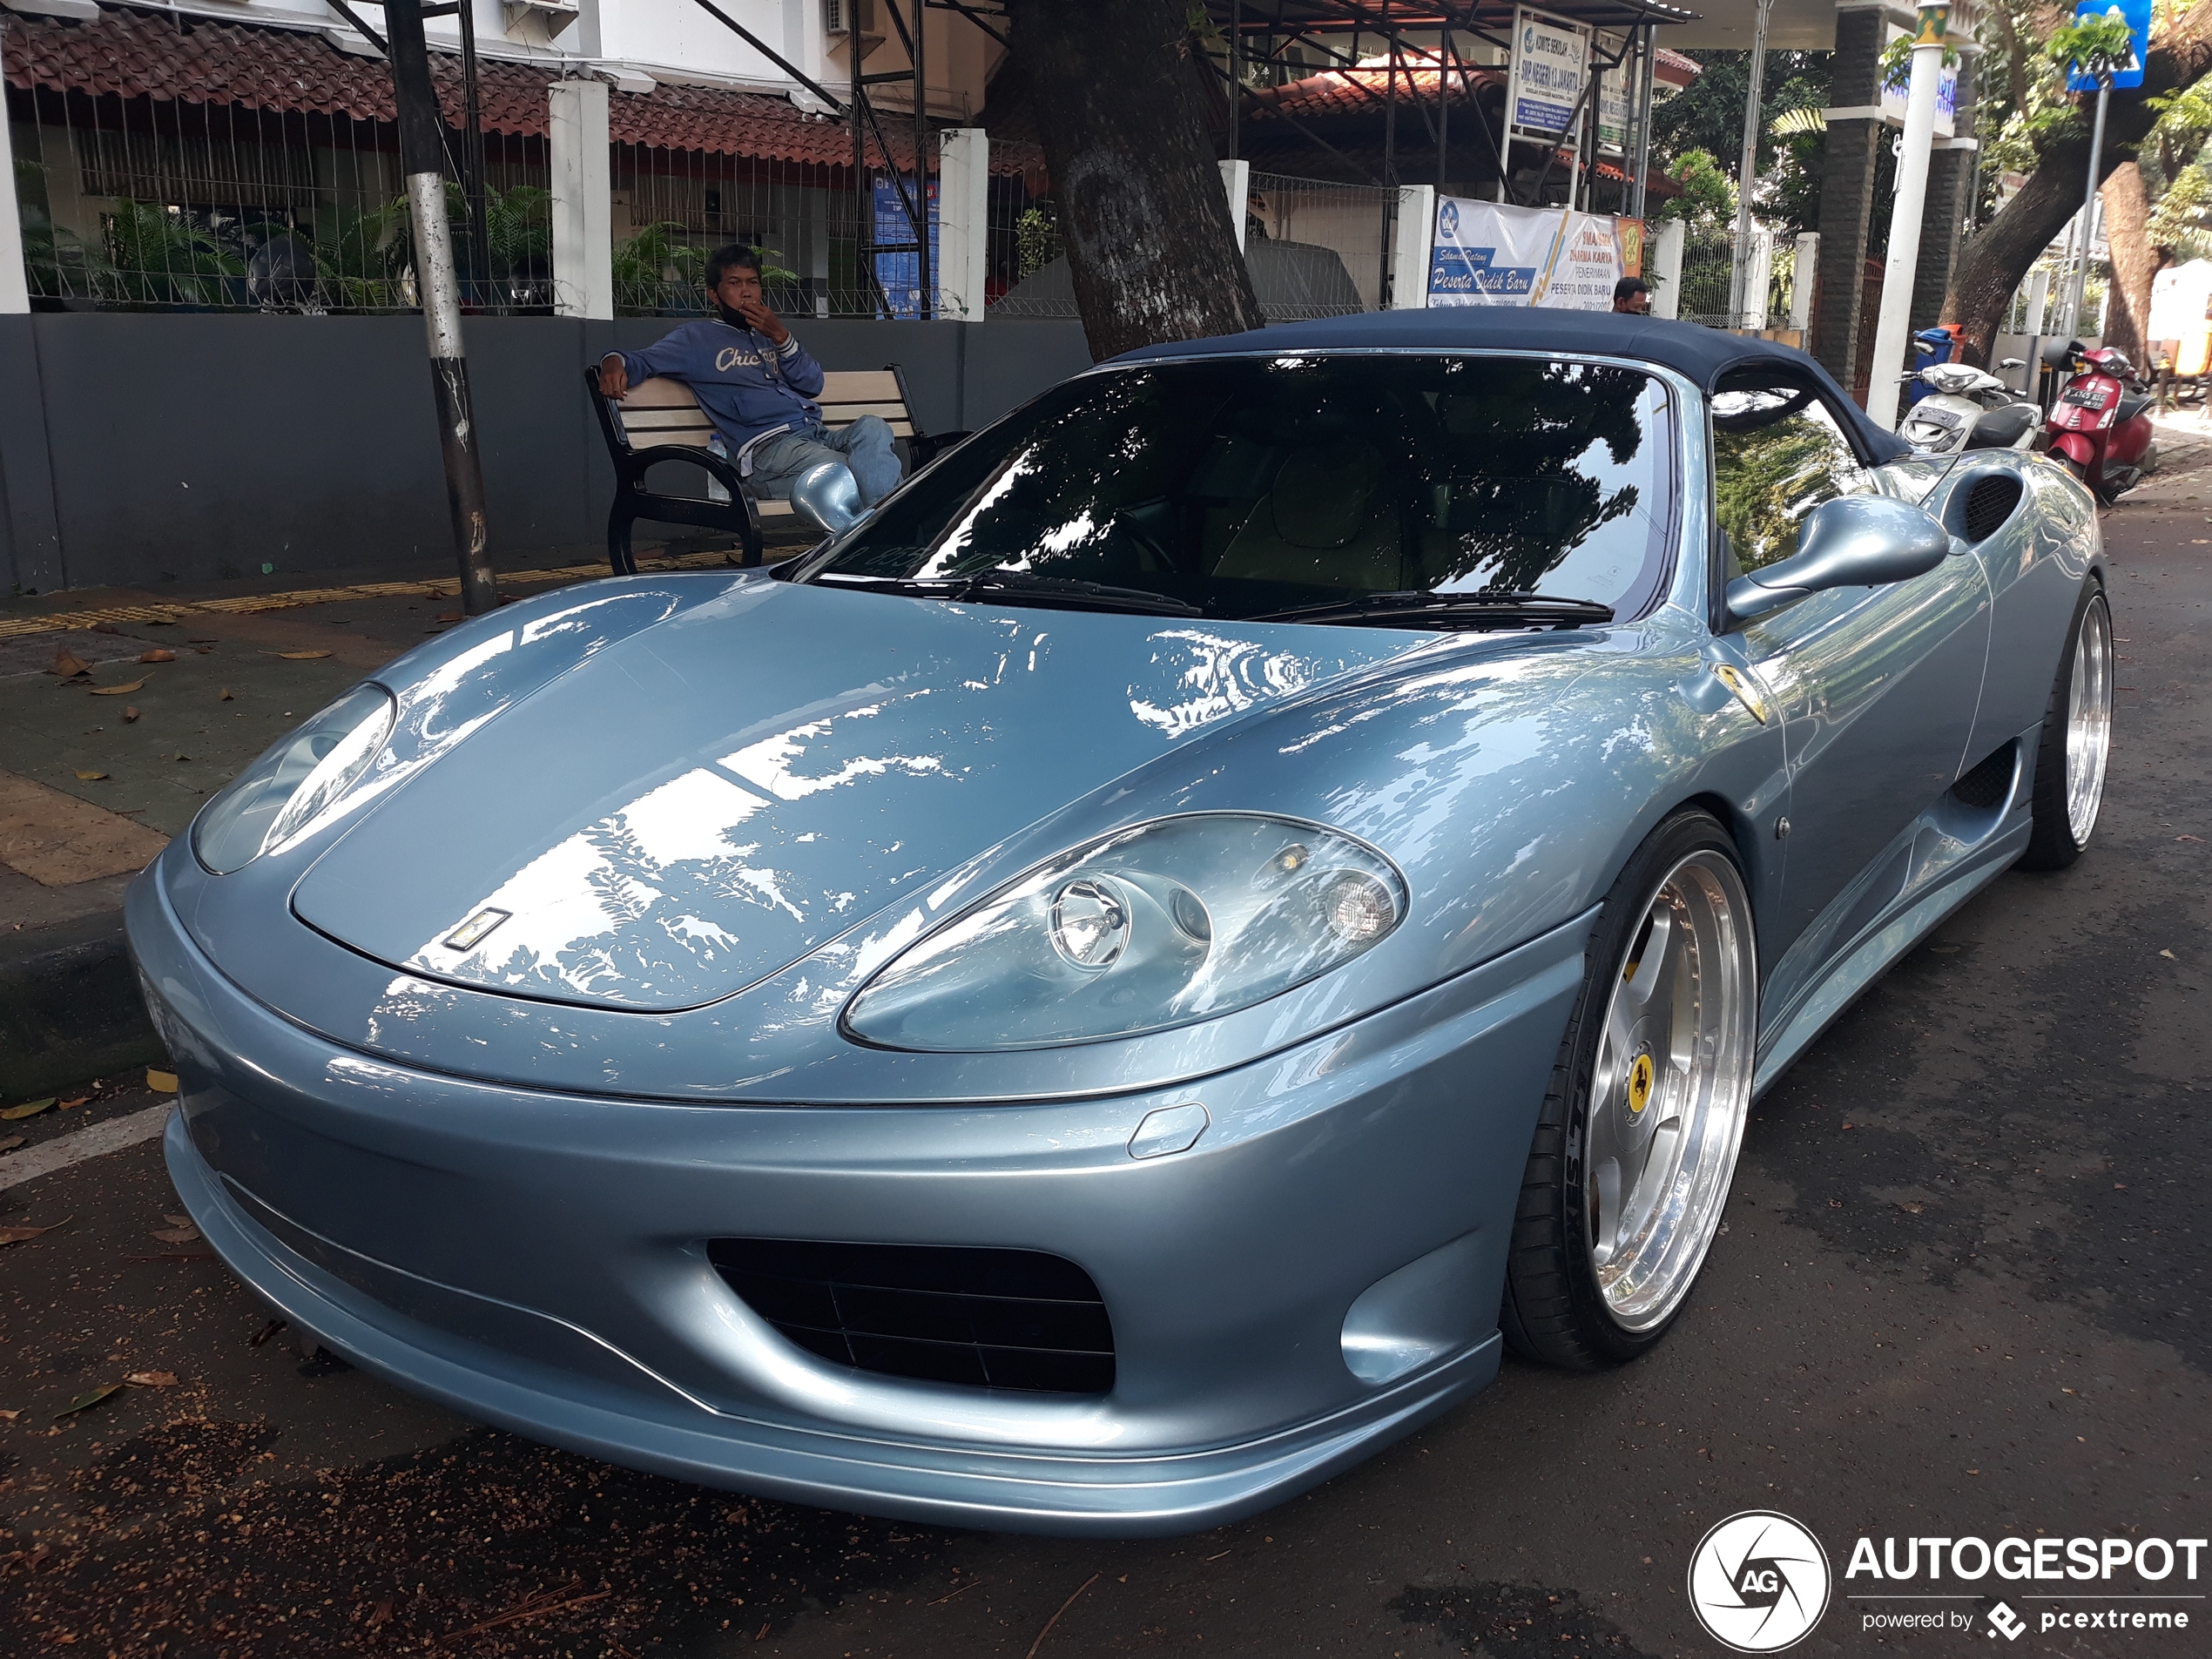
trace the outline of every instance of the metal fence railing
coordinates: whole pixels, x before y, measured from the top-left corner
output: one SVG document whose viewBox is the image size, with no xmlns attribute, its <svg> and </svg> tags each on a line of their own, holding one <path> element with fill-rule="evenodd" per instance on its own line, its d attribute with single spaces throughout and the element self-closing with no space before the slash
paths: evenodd
<svg viewBox="0 0 2212 1659">
<path fill-rule="evenodd" d="M 251 309 L 312 313 L 406 310 L 417 305 L 395 129 L 391 124 L 307 112 L 8 88 L 27 282 L 35 302 L 62 309 Z M 553 308 L 549 164 L 543 138 L 485 134 L 482 230 L 471 220 L 469 194 L 457 181 L 448 188 L 465 304 L 478 311 L 542 312 Z"/>
<path fill-rule="evenodd" d="M 1246 213 L 1246 259 L 1264 313 L 1271 323 L 1379 310 L 1385 302 L 1397 192 L 1386 188 L 1339 184 L 1255 172 L 1251 177 Z"/>
<path fill-rule="evenodd" d="M 1734 226 L 1691 226 L 1685 234 L 1676 315 L 1682 320 L 1723 329 L 1784 327 L 1791 313 L 1796 275 L 1794 239 L 1754 227 L 1750 254 L 1751 267 L 1745 300 L 1740 310 L 1731 309 L 1730 300 L 1737 257 Z M 1765 304 L 1763 313 L 1757 303 L 1756 289 L 1764 275 Z"/>
</svg>

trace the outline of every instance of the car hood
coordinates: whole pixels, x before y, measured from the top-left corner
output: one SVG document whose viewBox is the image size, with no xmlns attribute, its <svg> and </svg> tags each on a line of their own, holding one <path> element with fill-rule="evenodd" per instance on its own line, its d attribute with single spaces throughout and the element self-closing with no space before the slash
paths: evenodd
<svg viewBox="0 0 2212 1659">
<path fill-rule="evenodd" d="M 1028 825 L 1201 733 L 1419 647 L 1420 634 L 961 604 L 755 581 L 611 644 L 499 715 L 366 811 L 307 871 L 293 893 L 293 910 L 307 924 L 368 957 L 426 978 L 556 1002 L 670 1012 L 724 998 L 797 961 L 890 901 L 934 885 Z"/>
</svg>

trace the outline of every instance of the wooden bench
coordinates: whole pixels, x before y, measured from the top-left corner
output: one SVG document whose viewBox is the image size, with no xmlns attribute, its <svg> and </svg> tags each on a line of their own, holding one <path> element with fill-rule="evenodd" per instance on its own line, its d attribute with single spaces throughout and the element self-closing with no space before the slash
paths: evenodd
<svg viewBox="0 0 2212 1659">
<path fill-rule="evenodd" d="M 731 459 L 714 454 L 708 447 L 716 429 L 686 385 L 658 376 L 634 386 L 620 401 L 600 395 L 597 366 L 585 369 L 586 381 L 617 476 L 607 529 L 610 564 L 616 574 L 636 573 L 631 533 L 637 520 L 679 523 L 734 534 L 743 541 L 745 565 L 762 562 L 762 521 L 794 516 L 788 501 L 757 499 Z M 909 475 L 968 434 L 961 432 L 926 435 L 914 418 L 901 370 L 895 364 L 878 371 L 826 371 L 819 402 L 824 426 L 835 432 L 871 414 L 884 419 L 903 450 Z M 647 470 L 665 462 L 686 462 L 703 469 L 720 489 L 720 498 L 665 495 L 647 488 Z"/>
</svg>

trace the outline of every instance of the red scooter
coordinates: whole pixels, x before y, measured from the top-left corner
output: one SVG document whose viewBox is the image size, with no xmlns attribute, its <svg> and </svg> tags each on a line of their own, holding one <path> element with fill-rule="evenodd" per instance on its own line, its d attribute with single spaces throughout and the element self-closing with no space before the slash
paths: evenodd
<svg viewBox="0 0 2212 1659">
<path fill-rule="evenodd" d="M 2077 340 L 2050 344 L 2043 353 L 2046 363 L 2071 377 L 2049 416 L 2049 453 L 2108 505 L 2156 469 L 2159 457 L 2150 414 L 2152 395 L 2138 388 L 2133 364 L 2113 347 L 2085 350 Z"/>
</svg>

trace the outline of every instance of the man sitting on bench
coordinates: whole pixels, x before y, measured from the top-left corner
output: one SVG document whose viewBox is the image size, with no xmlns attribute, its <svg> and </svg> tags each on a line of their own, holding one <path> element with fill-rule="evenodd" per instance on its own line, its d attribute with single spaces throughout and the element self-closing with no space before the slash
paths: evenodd
<svg viewBox="0 0 2212 1659">
<path fill-rule="evenodd" d="M 834 434 L 823 428 L 818 402 L 825 372 L 765 302 L 760 253 L 735 243 L 715 251 L 707 263 L 705 280 L 717 317 L 685 324 L 642 352 L 610 352 L 598 367 L 601 394 L 619 400 L 638 381 L 660 375 L 685 383 L 713 422 L 725 449 L 756 498 L 787 499 L 832 533 L 841 531 L 895 488 L 902 475 L 889 426 L 877 415 L 863 416 Z"/>
</svg>

